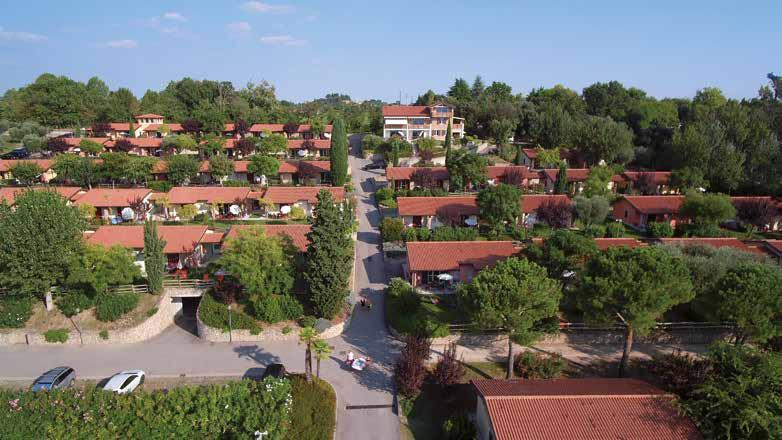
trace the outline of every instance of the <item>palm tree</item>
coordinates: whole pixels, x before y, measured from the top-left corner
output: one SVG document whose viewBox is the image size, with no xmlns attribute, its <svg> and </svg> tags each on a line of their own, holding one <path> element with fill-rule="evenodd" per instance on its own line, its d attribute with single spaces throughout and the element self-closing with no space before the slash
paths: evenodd
<svg viewBox="0 0 782 440">
<path fill-rule="evenodd" d="M 306 345 L 305 356 L 305 373 L 307 382 L 312 382 L 312 346 L 314 342 L 318 340 L 317 333 L 314 328 L 310 327 L 306 327 L 301 329 L 299 336 L 300 343 L 304 343 Z"/>
<path fill-rule="evenodd" d="M 329 346 L 327 342 L 321 339 L 319 339 L 313 342 L 313 349 L 315 353 L 316 361 L 316 377 L 320 379 L 320 366 L 321 360 L 327 359 L 333 348 Z"/>
</svg>

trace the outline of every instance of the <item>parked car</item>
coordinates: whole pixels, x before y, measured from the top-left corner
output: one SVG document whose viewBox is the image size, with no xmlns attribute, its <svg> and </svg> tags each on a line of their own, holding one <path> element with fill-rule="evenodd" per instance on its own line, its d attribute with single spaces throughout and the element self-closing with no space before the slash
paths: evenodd
<svg viewBox="0 0 782 440">
<path fill-rule="evenodd" d="M 385 168 L 385 164 L 382 162 L 372 162 L 362 167 L 362 169 L 366 171 L 373 170 L 381 169 Z"/>
<path fill-rule="evenodd" d="M 43 373 L 33 384 L 32 389 L 33 393 L 42 390 L 50 390 L 63 388 L 72 386 L 76 378 L 76 374 L 73 368 L 65 366 L 60 366 Z"/>
<path fill-rule="evenodd" d="M 261 381 L 268 377 L 272 377 L 280 379 L 286 377 L 286 370 L 283 364 L 276 363 L 274 364 L 270 364 L 266 369 L 261 377 Z"/>
<path fill-rule="evenodd" d="M 29 157 L 30 155 L 29 151 L 24 147 L 20 147 L 2 155 L 1 159 L 13 160 L 24 159 Z"/>
<path fill-rule="evenodd" d="M 118 394 L 126 394 L 131 392 L 144 383 L 145 379 L 145 372 L 141 370 L 127 370 L 116 374 L 110 378 L 108 382 L 104 385 L 103 390 L 114 392 Z"/>
</svg>

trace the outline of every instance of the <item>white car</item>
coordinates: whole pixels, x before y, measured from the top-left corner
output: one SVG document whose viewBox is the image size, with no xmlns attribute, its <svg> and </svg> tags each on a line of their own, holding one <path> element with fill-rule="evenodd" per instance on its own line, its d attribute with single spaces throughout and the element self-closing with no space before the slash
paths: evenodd
<svg viewBox="0 0 782 440">
<path fill-rule="evenodd" d="M 103 390 L 114 392 L 118 394 L 126 394 L 131 392 L 144 383 L 145 377 L 145 372 L 141 370 L 127 370 L 116 374 L 110 378 L 110 379 L 103 388 Z"/>
</svg>

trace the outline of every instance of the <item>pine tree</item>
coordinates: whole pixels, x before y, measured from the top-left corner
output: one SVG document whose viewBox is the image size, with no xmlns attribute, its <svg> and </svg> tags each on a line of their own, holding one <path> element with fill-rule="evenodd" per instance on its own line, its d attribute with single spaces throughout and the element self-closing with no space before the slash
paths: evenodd
<svg viewBox="0 0 782 440">
<path fill-rule="evenodd" d="M 554 194 L 567 194 L 567 166 L 565 163 L 561 163 L 559 168 L 556 179 L 554 187 Z"/>
<path fill-rule="evenodd" d="M 156 222 L 149 221 L 144 224 L 144 257 L 147 280 L 149 290 L 153 293 L 160 293 L 163 289 L 163 280 L 165 271 L 166 261 L 164 250 L 166 243 L 158 234 Z"/>
<path fill-rule="evenodd" d="M 331 155 L 330 154 L 332 182 L 334 186 L 343 186 L 347 180 L 348 158 L 348 141 L 344 122 L 341 118 L 337 118 L 334 122 L 333 129 Z"/>
<path fill-rule="evenodd" d="M 307 248 L 304 275 L 305 282 L 311 299 L 319 316 L 330 319 L 337 315 L 343 308 L 349 291 L 348 289 L 353 260 L 353 243 L 350 235 L 352 224 L 352 211 L 348 206 L 335 203 L 331 193 L 326 190 L 321 190 L 317 197 L 318 203 L 314 210 L 314 217 L 312 229 L 308 236 L 310 243 Z"/>
<path fill-rule="evenodd" d="M 445 151 L 445 155 L 446 167 L 448 162 L 450 155 L 452 143 L 452 124 L 450 119 L 447 126 L 445 141 L 444 145 Z"/>
</svg>

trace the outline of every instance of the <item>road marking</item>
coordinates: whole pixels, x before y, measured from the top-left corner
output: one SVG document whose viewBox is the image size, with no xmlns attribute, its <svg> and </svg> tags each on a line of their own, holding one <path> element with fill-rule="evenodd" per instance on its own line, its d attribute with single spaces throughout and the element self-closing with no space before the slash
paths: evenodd
<svg viewBox="0 0 782 440">
<path fill-rule="evenodd" d="M 379 404 L 375 405 L 346 405 L 345 409 L 348 410 L 372 409 L 389 409 L 393 408 L 393 404 Z"/>
</svg>

